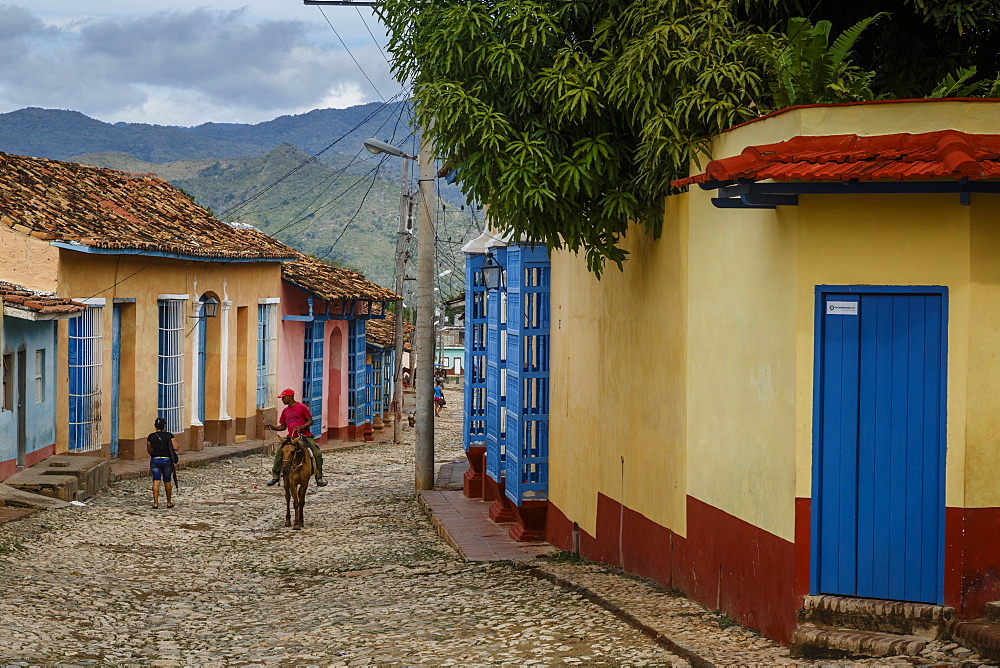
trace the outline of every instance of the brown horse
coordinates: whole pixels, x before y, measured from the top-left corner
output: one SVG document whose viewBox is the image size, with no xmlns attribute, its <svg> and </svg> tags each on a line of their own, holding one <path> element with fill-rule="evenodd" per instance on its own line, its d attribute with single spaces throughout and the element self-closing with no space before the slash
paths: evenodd
<svg viewBox="0 0 1000 668">
<path fill-rule="evenodd" d="M 286 505 L 285 527 L 291 526 L 296 530 L 301 530 L 304 524 L 303 509 L 310 479 L 313 474 L 313 460 L 301 438 L 295 438 L 285 437 L 281 447 L 282 462 L 281 473 L 285 493 Z M 294 498 L 295 522 L 293 527 L 291 514 L 291 503 Z"/>
</svg>

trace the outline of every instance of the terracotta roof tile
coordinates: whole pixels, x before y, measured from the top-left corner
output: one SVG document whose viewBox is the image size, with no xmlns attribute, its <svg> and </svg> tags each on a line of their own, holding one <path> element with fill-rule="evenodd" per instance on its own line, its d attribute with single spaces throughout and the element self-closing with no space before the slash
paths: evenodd
<svg viewBox="0 0 1000 668">
<path fill-rule="evenodd" d="M 19 232 L 46 240 L 76 243 L 96 248 L 162 252 L 197 257 L 254 260 L 279 260 L 294 256 L 287 247 L 261 232 L 241 226 L 231 226 L 219 220 L 180 191 L 153 175 L 140 175 L 52 160 L 0 153 L 0 222 Z"/>
<path fill-rule="evenodd" d="M 23 309 L 45 314 L 62 313 L 71 313 L 85 310 L 85 305 L 68 299 L 60 298 L 48 293 L 32 290 L 19 285 L 0 280 L 0 303 L 7 303 L 16 304 Z"/>
<path fill-rule="evenodd" d="M 282 262 L 282 279 L 312 293 L 326 301 L 346 300 L 393 301 L 401 299 L 396 293 L 371 282 L 366 279 L 359 273 L 327 264 L 296 251 L 297 260 Z"/>
<path fill-rule="evenodd" d="M 799 136 L 780 143 L 746 147 L 740 155 L 709 162 L 704 173 L 672 182 L 673 188 L 712 182 L 731 182 L 742 179 L 754 181 L 771 180 L 834 181 L 921 180 L 967 178 L 971 180 L 1000 178 L 1000 135 L 968 134 L 950 129 L 922 134 Z"/>
<path fill-rule="evenodd" d="M 394 314 L 388 313 L 385 319 L 372 319 L 367 322 L 366 333 L 366 338 L 373 343 L 384 348 L 389 348 L 394 346 L 395 336 L 395 323 Z"/>
</svg>

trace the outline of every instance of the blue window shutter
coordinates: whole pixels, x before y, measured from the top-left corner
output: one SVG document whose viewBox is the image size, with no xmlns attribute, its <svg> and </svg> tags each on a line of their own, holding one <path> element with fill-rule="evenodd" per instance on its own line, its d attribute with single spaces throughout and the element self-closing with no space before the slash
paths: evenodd
<svg viewBox="0 0 1000 668">
<path fill-rule="evenodd" d="M 508 323 L 507 328 L 506 495 L 519 506 L 525 500 L 547 500 L 548 484 L 549 348 L 551 267 L 545 247 L 514 245 L 507 248 Z"/>
<path fill-rule="evenodd" d="M 481 254 L 468 254 L 466 259 L 464 380 L 463 388 L 464 398 L 464 413 L 463 446 L 466 451 L 473 445 L 484 446 L 486 441 L 486 331 L 487 327 L 486 306 L 487 291 L 480 272 L 485 256 Z"/>
</svg>

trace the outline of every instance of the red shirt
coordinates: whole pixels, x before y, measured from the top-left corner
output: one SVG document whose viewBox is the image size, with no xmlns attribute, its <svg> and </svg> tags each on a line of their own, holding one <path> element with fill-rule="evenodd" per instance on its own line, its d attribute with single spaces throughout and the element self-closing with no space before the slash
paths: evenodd
<svg viewBox="0 0 1000 668">
<path fill-rule="evenodd" d="M 298 402 L 293 405 L 285 407 L 280 416 L 279 424 L 284 424 L 288 429 L 290 436 L 311 436 L 313 435 L 308 427 L 299 428 L 311 419 L 311 413 L 308 407 L 302 402 Z"/>
</svg>

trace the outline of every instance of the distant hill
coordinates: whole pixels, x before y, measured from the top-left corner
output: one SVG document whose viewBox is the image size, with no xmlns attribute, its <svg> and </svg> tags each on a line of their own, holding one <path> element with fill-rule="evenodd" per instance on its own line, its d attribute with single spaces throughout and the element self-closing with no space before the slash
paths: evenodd
<svg viewBox="0 0 1000 668">
<path fill-rule="evenodd" d="M 156 163 L 191 160 L 258 156 L 284 143 L 289 143 L 312 155 L 342 137 L 335 147 L 338 153 L 354 153 L 361 149 L 365 138 L 372 137 L 400 142 L 409 135 L 408 120 L 401 102 L 387 105 L 375 103 L 343 109 L 325 109 L 294 116 L 284 116 L 254 125 L 208 123 L 189 128 L 132 123 L 107 123 L 90 118 L 76 111 L 31 108 L 0 114 L 0 150 L 15 154 L 64 160 L 83 154 L 110 152 L 126 153 L 138 159 Z"/>
<path fill-rule="evenodd" d="M 400 158 L 373 156 L 363 149 L 363 140 L 371 135 L 401 145 L 410 133 L 404 111 L 397 105 L 369 104 L 342 110 L 326 109 L 252 125 L 210 123 L 191 128 L 134 124 L 105 124 L 77 112 L 29 108 L 0 115 L 0 152 L 52 158 L 135 173 L 154 173 L 182 190 L 223 219 L 249 223 L 304 252 L 322 256 L 362 272 L 369 280 L 393 288 L 395 247 L 400 193 Z M 439 183 L 438 261 L 442 268 L 460 269 L 445 277 L 442 289 L 447 296 L 461 291 L 462 244 L 480 232 L 482 215 L 460 210 L 465 201 L 456 186 Z M 336 141 L 317 161 L 310 157 Z M 350 131 L 375 112 L 372 120 Z M 368 172 L 385 160 L 377 174 Z"/>
</svg>

